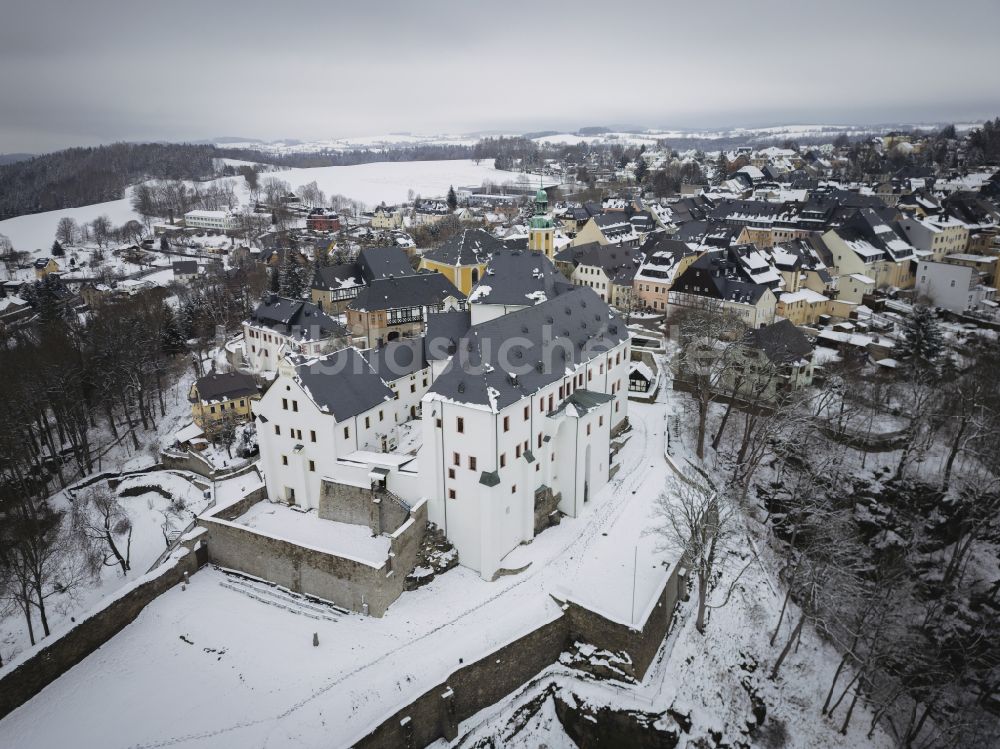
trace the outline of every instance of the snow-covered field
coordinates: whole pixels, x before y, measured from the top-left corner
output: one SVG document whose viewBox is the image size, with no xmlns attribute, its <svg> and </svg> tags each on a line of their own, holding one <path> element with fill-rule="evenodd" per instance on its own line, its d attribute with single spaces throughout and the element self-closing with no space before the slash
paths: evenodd
<svg viewBox="0 0 1000 749">
<path fill-rule="evenodd" d="M 494 169 L 489 159 L 478 164 L 471 160 L 380 162 L 357 165 L 290 169 L 266 173 L 262 178 L 276 177 L 289 183 L 292 189 L 314 181 L 329 196 L 339 194 L 373 207 L 382 202 L 393 204 L 406 201 L 411 192 L 424 198 L 444 197 L 450 186 L 478 186 L 487 181 L 500 185 L 523 180 L 535 184 L 538 180 L 518 173 Z M 140 217 L 132 210 L 130 200 L 128 196 L 120 200 L 80 207 L 15 217 L 0 222 L 0 233 L 9 237 L 15 249 L 47 255 L 55 237 L 56 226 L 60 218 L 68 216 L 80 223 L 87 223 L 102 215 L 107 215 L 115 226 Z M 245 205 L 250 199 L 243 180 L 229 177 L 240 185 L 240 198 Z"/>
</svg>

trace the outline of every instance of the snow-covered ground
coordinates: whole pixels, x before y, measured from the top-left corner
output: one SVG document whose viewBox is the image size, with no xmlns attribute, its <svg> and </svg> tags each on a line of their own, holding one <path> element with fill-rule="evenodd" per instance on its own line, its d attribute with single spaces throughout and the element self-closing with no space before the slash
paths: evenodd
<svg viewBox="0 0 1000 749">
<path fill-rule="evenodd" d="M 574 519 L 568 518 L 513 553 L 504 566 L 530 565 L 526 571 L 488 583 L 464 567 L 452 570 L 416 591 L 404 593 L 381 619 L 346 614 L 331 623 L 297 615 L 223 587 L 226 576 L 210 568 L 196 574 L 187 590 L 173 589 L 144 610 L 135 623 L 27 704 L 0 722 L 0 746 L 45 747 L 69 744 L 91 747 L 178 745 L 208 747 L 253 747 L 265 745 L 345 746 L 455 669 L 559 616 L 561 610 L 549 594 L 579 573 L 581 562 L 600 550 L 605 531 L 631 550 L 639 540 L 641 521 L 663 484 L 663 404 L 631 405 L 632 437 L 621 453 L 621 473 Z M 320 648 L 312 647 L 312 632 L 319 633 Z M 60 721 L 47 719 L 58 708 Z M 615 531 L 620 522 L 632 531 Z"/>
<path fill-rule="evenodd" d="M 234 521 L 264 535 L 291 541 L 298 544 L 357 560 L 379 568 L 388 558 L 390 540 L 386 535 L 373 536 L 369 527 L 321 519 L 314 511 L 305 512 L 291 508 L 285 504 L 265 501 L 256 504 Z"/>
</svg>

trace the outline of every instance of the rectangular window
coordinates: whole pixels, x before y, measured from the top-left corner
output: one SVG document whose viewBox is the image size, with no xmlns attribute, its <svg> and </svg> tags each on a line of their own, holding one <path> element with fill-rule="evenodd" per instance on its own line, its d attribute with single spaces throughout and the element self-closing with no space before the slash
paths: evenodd
<svg viewBox="0 0 1000 749">
<path fill-rule="evenodd" d="M 313 460 L 309 460 L 309 471 L 311 472 L 315 472 L 315 463 Z"/>
<path fill-rule="evenodd" d="M 448 491 L 448 495 L 449 499 L 456 499 L 456 493 L 454 489 L 449 489 Z"/>
<path fill-rule="evenodd" d="M 411 393 L 415 393 L 416 388 L 415 384 L 411 384 L 410 387 L 410 391 Z"/>
<path fill-rule="evenodd" d="M 524 419 L 526 422 L 529 418 L 529 412 L 530 410 L 528 406 L 524 406 Z"/>
<path fill-rule="evenodd" d="M 349 427 L 345 426 L 343 430 L 344 438 L 349 438 Z"/>
<path fill-rule="evenodd" d="M 216 406 L 211 406 L 210 409 L 210 413 L 214 414 L 216 410 L 215 407 Z"/>
<path fill-rule="evenodd" d="M 440 429 L 441 427 L 442 429 L 442 421 L 439 417 L 437 420 L 436 418 L 436 427 Z"/>
<path fill-rule="evenodd" d="M 297 400 L 293 400 L 292 403 L 292 408 L 293 412 L 298 412 L 298 407 Z"/>
<path fill-rule="evenodd" d="M 548 397 L 548 408 L 551 412 L 553 409 L 554 402 L 553 398 L 553 395 L 550 394 Z"/>
<path fill-rule="evenodd" d="M 510 427 L 509 420 L 509 416 L 504 416 L 503 419 L 503 430 L 504 432 L 508 432 Z"/>
<path fill-rule="evenodd" d="M 456 475 L 455 470 L 454 468 L 449 468 L 448 471 L 448 478 L 450 479 L 454 479 Z"/>
<path fill-rule="evenodd" d="M 542 447 L 543 437 L 542 433 L 540 431 L 537 436 L 537 447 L 540 448 Z"/>
<path fill-rule="evenodd" d="M 517 489 L 516 483 L 515 485 L 512 485 L 511 489 L 511 493 L 514 494 L 516 493 Z"/>
<path fill-rule="evenodd" d="M 245 405 L 245 401 L 241 399 L 239 402 L 239 406 L 242 407 L 246 406 Z"/>
<path fill-rule="evenodd" d="M 286 398 L 282 398 L 282 406 L 283 410 L 288 410 L 288 402 Z"/>
<path fill-rule="evenodd" d="M 501 453 L 500 458 L 500 467 L 502 468 L 506 466 L 506 455 L 505 453 Z"/>
<path fill-rule="evenodd" d="M 378 414 L 380 422 L 384 420 L 384 415 L 382 410 L 379 410 Z"/>
<path fill-rule="evenodd" d="M 315 443 L 317 440 L 316 436 L 316 432 L 312 429 L 310 432 L 310 438 L 311 442 Z"/>
<path fill-rule="evenodd" d="M 516 458 L 520 458 L 521 456 L 522 448 L 520 444 L 519 443 L 516 447 L 515 452 Z"/>
<path fill-rule="evenodd" d="M 599 426 L 603 426 L 604 419 L 602 414 L 600 417 L 599 415 Z"/>
<path fill-rule="evenodd" d="M 456 422 L 456 428 L 458 433 L 464 433 L 464 417 L 457 417 Z"/>
<path fill-rule="evenodd" d="M 460 455 L 458 452 L 454 452 L 453 455 L 453 465 L 458 466 L 462 465 L 461 464 Z"/>
<path fill-rule="evenodd" d="M 470 470 L 476 470 L 477 466 L 477 458 L 474 456 L 470 456 L 468 461 Z"/>
<path fill-rule="evenodd" d="M 586 433 L 589 437 L 591 434 L 591 426 L 589 423 L 586 428 Z"/>
<path fill-rule="evenodd" d="M 366 429 L 370 428 L 370 417 L 365 416 L 365 427 Z"/>
<path fill-rule="evenodd" d="M 282 465 L 287 467 L 288 463 L 288 459 L 286 455 L 282 455 Z"/>
<path fill-rule="evenodd" d="M 281 432 L 280 431 L 280 426 L 276 424 L 275 423 L 274 430 L 275 435 L 276 435 L 280 436 Z"/>
</svg>

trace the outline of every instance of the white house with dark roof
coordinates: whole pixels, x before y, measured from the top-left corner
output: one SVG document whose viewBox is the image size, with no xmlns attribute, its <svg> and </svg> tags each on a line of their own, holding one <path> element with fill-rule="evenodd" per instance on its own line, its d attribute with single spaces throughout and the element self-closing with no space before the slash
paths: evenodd
<svg viewBox="0 0 1000 749">
<path fill-rule="evenodd" d="M 382 453 L 395 447 L 399 424 L 417 416 L 421 400 L 432 380 L 423 349 L 423 339 L 392 342 L 379 349 L 363 351 L 349 347 L 318 358 L 291 357 L 282 362 L 277 378 L 260 401 L 253 404 L 261 456 L 260 462 L 270 499 L 298 505 L 308 509 L 318 508 L 322 479 L 337 480 L 337 460 L 348 455 L 361 452 Z"/>
<path fill-rule="evenodd" d="M 578 287 L 535 305 L 471 326 L 454 344 L 453 353 L 423 399 L 423 445 L 419 464 L 430 516 L 458 549 L 460 562 L 489 580 L 501 569 L 503 557 L 545 527 L 555 509 L 575 517 L 594 493 L 610 480 L 611 436 L 623 425 L 627 415 L 629 337 L 625 324 L 591 288 Z"/>
<path fill-rule="evenodd" d="M 253 372 L 275 371 L 283 357 L 290 354 L 297 354 L 313 357 L 327 353 L 346 344 L 347 332 L 343 325 L 310 302 L 285 298 L 272 294 L 267 296 L 243 324 L 244 344 L 244 360 Z"/>
</svg>

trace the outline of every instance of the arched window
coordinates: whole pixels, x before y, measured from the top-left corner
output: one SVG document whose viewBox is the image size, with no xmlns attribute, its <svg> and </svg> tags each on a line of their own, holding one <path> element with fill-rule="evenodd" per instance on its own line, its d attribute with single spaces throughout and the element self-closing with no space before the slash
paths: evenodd
<svg viewBox="0 0 1000 749">
<path fill-rule="evenodd" d="M 473 268 L 471 274 L 472 285 L 478 282 L 480 275 L 478 268 Z"/>
</svg>

